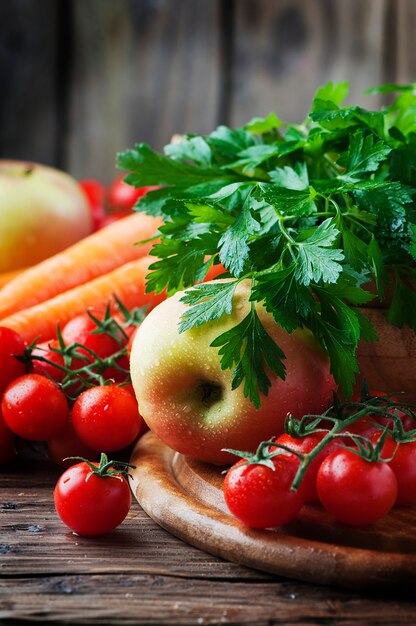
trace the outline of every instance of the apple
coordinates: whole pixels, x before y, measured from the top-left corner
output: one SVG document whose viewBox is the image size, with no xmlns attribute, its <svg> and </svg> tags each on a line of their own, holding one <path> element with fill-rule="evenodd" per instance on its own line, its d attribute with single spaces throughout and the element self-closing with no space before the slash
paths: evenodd
<svg viewBox="0 0 416 626">
<path fill-rule="evenodd" d="M 87 199 L 76 180 L 64 172 L 44 165 L 21 161 L 0 160 L 0 273 L 32 265 L 66 248 L 90 233 L 92 229 L 90 212 Z"/>
<path fill-rule="evenodd" d="M 282 433 L 286 416 L 290 411 L 296 418 L 308 413 L 319 413 L 330 404 L 335 384 L 330 372 L 329 358 L 308 330 L 299 329 L 290 334 L 280 327 L 261 305 L 256 305 L 257 312 L 265 329 L 286 354 L 286 381 L 269 372 L 271 387 L 267 396 L 261 396 L 261 406 L 257 410 L 244 394 L 242 385 L 233 391 L 231 387 L 232 372 L 221 369 L 218 349 L 210 346 L 215 337 L 239 323 L 249 312 L 250 281 L 242 281 L 237 287 L 234 298 L 232 314 L 182 333 L 178 333 L 178 323 L 187 306 L 180 301 L 184 292 L 179 292 L 155 307 L 144 320 L 134 337 L 130 358 L 131 378 L 141 414 L 152 431 L 165 443 L 177 451 L 203 461 L 216 464 L 226 464 L 236 458 L 221 451 L 225 447 L 253 452 L 260 442 Z"/>
</svg>

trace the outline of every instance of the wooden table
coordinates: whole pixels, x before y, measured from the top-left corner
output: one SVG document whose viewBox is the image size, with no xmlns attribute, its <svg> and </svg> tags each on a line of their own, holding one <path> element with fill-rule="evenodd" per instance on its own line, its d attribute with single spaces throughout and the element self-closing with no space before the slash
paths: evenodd
<svg viewBox="0 0 416 626">
<path fill-rule="evenodd" d="M 376 624 L 383 625 L 416 624 L 416 598 L 363 594 L 303 583 L 268 575 L 220 560 L 185 544 L 157 526 L 134 502 L 128 518 L 116 531 L 97 539 L 82 538 L 69 532 L 55 515 L 52 493 L 60 470 L 45 461 L 20 462 L 2 470 L 0 481 L 1 536 L 0 541 L 0 621 L 9 624 L 36 622 L 50 624 L 172 624 L 176 625 L 205 624 L 250 624 L 258 626 L 279 624 L 324 625 Z"/>
</svg>

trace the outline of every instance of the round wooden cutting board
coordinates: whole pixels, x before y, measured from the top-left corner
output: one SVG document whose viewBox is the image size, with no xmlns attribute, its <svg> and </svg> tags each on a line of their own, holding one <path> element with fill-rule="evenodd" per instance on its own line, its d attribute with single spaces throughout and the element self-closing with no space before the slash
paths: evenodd
<svg viewBox="0 0 416 626">
<path fill-rule="evenodd" d="M 172 534 L 209 553 L 240 564 L 267 572 L 306 581 L 357 589 L 400 590 L 416 588 L 416 507 L 398 507 L 378 523 L 367 528 L 352 528 L 338 523 L 318 505 L 305 505 L 296 520 L 280 529 L 255 530 L 246 528 L 228 512 L 222 493 L 223 476 L 220 468 L 194 461 L 175 452 L 166 446 L 152 433 L 148 433 L 139 440 L 132 454 L 131 463 L 137 467 L 131 471 L 131 487 L 139 503 L 149 516 Z"/>
</svg>

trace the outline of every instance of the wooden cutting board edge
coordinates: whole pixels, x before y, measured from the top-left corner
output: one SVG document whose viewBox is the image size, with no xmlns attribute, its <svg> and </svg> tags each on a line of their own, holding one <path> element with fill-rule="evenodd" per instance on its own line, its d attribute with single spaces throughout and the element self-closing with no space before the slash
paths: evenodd
<svg viewBox="0 0 416 626">
<path fill-rule="evenodd" d="M 269 573 L 313 583 L 363 590 L 405 591 L 416 586 L 416 555 L 363 549 L 290 535 L 288 529 L 259 530 L 246 528 L 230 514 L 206 503 L 185 489 L 176 478 L 174 468 L 175 452 L 163 444 L 151 431 L 140 439 L 132 453 L 130 462 L 135 466 L 130 479 L 132 491 L 144 511 L 157 523 L 167 531 L 188 543 L 213 555 L 239 564 Z"/>
</svg>

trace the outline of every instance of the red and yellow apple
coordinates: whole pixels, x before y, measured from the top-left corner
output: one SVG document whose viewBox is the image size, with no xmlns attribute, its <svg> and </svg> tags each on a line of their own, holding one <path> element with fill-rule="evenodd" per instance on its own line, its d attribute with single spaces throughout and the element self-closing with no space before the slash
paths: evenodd
<svg viewBox="0 0 416 626">
<path fill-rule="evenodd" d="M 242 385 L 233 391 L 231 387 L 232 372 L 221 369 L 218 349 L 210 346 L 215 337 L 239 323 L 249 312 L 250 281 L 244 281 L 237 286 L 234 298 L 232 314 L 182 333 L 178 333 L 178 322 L 188 307 L 180 301 L 184 292 L 179 292 L 154 308 L 142 323 L 134 338 L 130 361 L 132 381 L 141 414 L 152 431 L 165 443 L 177 451 L 209 463 L 226 464 L 232 457 L 220 450 L 227 448 L 254 451 L 261 441 L 282 433 L 288 412 L 299 418 L 307 413 L 321 412 L 330 403 L 335 384 L 330 373 L 329 359 L 309 331 L 299 329 L 290 334 L 280 327 L 261 305 L 256 305 L 258 315 L 265 329 L 285 353 L 286 379 L 282 379 L 270 372 L 271 387 L 267 396 L 261 396 L 261 406 L 257 410 L 244 395 Z"/>
<path fill-rule="evenodd" d="M 91 217 L 87 199 L 76 180 L 62 171 L 43 165 L 20 161 L 0 160 L 0 273 L 32 265 L 66 248 L 90 233 L 92 229 Z"/>
</svg>

